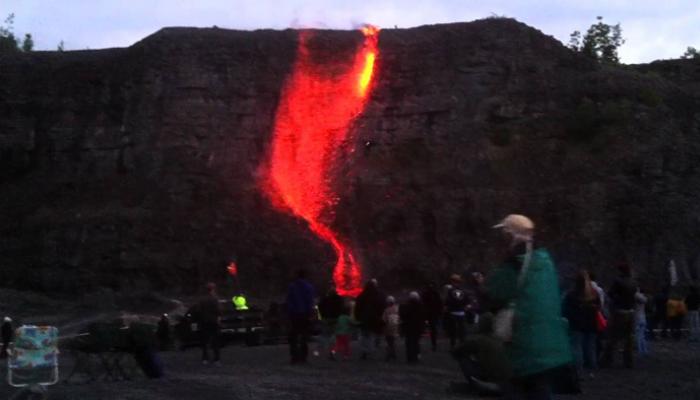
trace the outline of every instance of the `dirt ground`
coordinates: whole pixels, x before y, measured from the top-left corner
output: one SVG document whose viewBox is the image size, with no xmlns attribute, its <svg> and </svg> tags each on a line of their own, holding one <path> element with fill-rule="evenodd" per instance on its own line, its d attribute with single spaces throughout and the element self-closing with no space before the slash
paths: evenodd
<svg viewBox="0 0 700 400">
<path fill-rule="evenodd" d="M 161 353 L 166 366 L 166 378 L 151 380 L 139 375 L 130 380 L 79 383 L 84 377 L 77 376 L 72 379 L 75 383 L 60 383 L 50 388 L 50 399 L 86 400 L 91 399 L 137 400 L 148 399 L 160 400 L 211 399 L 302 399 L 309 400 L 354 399 L 438 399 L 479 398 L 475 396 L 456 395 L 448 391 L 450 382 L 462 380 L 460 373 L 446 351 L 424 352 L 422 362 L 417 365 L 409 365 L 404 362 L 388 363 L 376 360 L 358 361 L 356 341 L 354 358 L 349 361 L 333 361 L 320 357 L 312 357 L 309 365 L 299 366 L 289 365 L 286 346 L 251 347 L 230 346 L 223 349 L 221 367 L 200 365 L 198 349 Z M 629 370 L 618 367 L 598 371 L 595 378 L 583 381 L 584 394 L 576 396 L 562 396 L 557 398 L 578 398 L 584 400 L 700 399 L 696 394 L 700 369 L 700 345 L 681 342 L 653 342 L 653 356 L 637 361 L 637 369 Z M 63 354 L 61 358 L 63 378 L 70 371 L 73 361 L 70 354 Z M 16 390 L 5 383 L 0 386 L 0 398 L 7 398 Z"/>
</svg>

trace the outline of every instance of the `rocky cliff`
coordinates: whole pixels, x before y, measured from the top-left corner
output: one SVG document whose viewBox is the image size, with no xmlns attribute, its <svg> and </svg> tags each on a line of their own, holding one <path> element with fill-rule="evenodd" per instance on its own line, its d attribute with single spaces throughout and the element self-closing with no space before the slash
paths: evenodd
<svg viewBox="0 0 700 400">
<path fill-rule="evenodd" d="M 365 111 L 355 122 L 348 152 L 338 163 L 334 183 L 341 200 L 328 223 L 351 239 L 366 273 L 394 286 L 408 287 L 425 278 L 441 280 L 451 271 L 485 269 L 499 258 L 490 226 L 510 212 L 532 215 L 539 227 L 539 240 L 552 250 L 563 272 L 587 266 L 608 277 L 613 263 L 624 258 L 635 265 L 644 284 L 656 286 L 664 280 L 667 261 L 675 257 L 684 279 L 697 278 L 700 231 L 700 61 L 682 60 L 631 66 L 603 66 L 574 53 L 537 30 L 510 19 L 488 19 L 475 22 L 381 31 L 373 94 Z M 125 49 L 20 54 L 0 57 L 0 283 L 7 287 L 72 293 L 100 288 L 190 291 L 206 280 L 224 280 L 227 260 L 237 258 L 243 287 L 264 294 L 281 290 L 297 266 L 309 266 L 319 284 L 328 279 L 336 258 L 331 247 L 314 236 L 304 222 L 275 210 L 258 188 L 258 168 L 267 151 L 281 89 L 293 63 L 298 32 L 292 30 L 243 32 L 218 29 L 166 28 Z M 318 31 L 311 42 L 316 56 L 329 62 L 342 58 L 363 40 L 359 31 Z"/>
</svg>

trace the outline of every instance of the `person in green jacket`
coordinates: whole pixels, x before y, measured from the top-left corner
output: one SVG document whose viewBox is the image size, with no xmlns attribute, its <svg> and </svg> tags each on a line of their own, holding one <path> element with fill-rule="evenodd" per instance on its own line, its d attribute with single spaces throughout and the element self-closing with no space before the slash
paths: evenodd
<svg viewBox="0 0 700 400">
<path fill-rule="evenodd" d="M 511 363 L 513 379 L 510 390 L 512 398 L 537 399 L 551 399 L 550 373 L 555 369 L 571 363 L 573 358 L 566 329 L 567 325 L 561 314 L 561 300 L 557 275 L 554 264 L 547 250 L 541 248 L 535 249 L 533 243 L 535 224 L 527 217 L 520 215 L 509 215 L 494 227 L 502 230 L 508 246 L 508 255 L 503 263 L 492 271 L 486 282 L 486 290 L 493 309 L 498 310 L 509 306 L 514 308 L 512 339 L 505 344 Z"/>
</svg>

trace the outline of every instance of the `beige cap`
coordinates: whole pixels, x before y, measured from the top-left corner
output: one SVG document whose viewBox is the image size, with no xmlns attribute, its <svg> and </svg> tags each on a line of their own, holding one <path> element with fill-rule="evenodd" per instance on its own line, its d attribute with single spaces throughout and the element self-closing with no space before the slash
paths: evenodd
<svg viewBox="0 0 700 400">
<path fill-rule="evenodd" d="M 523 215 L 511 214 L 506 217 L 499 223 L 493 226 L 494 229 L 502 229 L 506 232 L 512 234 L 515 238 L 524 240 L 531 239 L 534 232 L 535 226 L 531 219 Z"/>
</svg>

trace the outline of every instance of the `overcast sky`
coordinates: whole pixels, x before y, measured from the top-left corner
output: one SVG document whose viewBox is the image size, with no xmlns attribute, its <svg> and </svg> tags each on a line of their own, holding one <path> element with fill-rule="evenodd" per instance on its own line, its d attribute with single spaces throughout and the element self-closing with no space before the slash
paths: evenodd
<svg viewBox="0 0 700 400">
<path fill-rule="evenodd" d="M 649 62 L 656 59 L 677 58 L 690 46 L 700 48 L 700 0 L 489 0 L 438 0 L 432 1 L 402 0 L 122 0 L 0 0 L 0 19 L 15 12 L 14 32 L 20 36 L 32 32 L 37 49 L 54 49 L 62 39 L 67 50 L 89 48 L 126 47 L 165 26 L 186 26 L 209 27 L 215 25 L 224 28 L 251 30 L 265 28 L 282 29 L 290 27 L 321 27 L 348 30 L 366 22 L 380 26 L 405 28 L 428 24 L 475 20 L 495 14 L 515 18 L 565 42 L 573 30 L 585 31 L 600 14 L 608 24 L 620 23 L 626 43 L 618 50 L 623 63 Z"/>
</svg>

